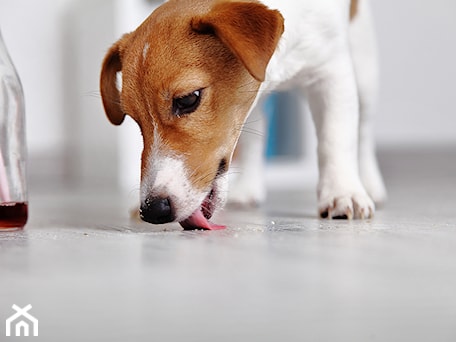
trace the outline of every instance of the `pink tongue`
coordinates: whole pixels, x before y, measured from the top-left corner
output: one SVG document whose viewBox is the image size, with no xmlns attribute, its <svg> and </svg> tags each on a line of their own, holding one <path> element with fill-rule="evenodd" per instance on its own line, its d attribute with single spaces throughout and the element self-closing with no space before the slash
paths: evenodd
<svg viewBox="0 0 456 342">
<path fill-rule="evenodd" d="M 179 222 L 181 226 L 185 229 L 201 229 L 216 230 L 225 229 L 226 227 L 227 226 L 213 224 L 206 219 L 200 209 L 197 209 L 191 216 L 185 220 L 181 222 Z"/>
</svg>

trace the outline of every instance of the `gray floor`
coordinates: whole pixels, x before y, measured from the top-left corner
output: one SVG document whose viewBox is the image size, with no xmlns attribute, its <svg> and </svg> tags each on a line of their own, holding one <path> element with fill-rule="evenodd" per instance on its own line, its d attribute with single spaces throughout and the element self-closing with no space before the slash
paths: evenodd
<svg viewBox="0 0 456 342">
<path fill-rule="evenodd" d="M 11 305 L 34 306 L 30 311 L 39 321 L 39 337 L 27 338 L 33 341 L 386 341 L 456 341 L 456 149 L 382 152 L 381 163 L 387 180 L 390 198 L 387 206 L 377 213 L 373 220 L 351 222 L 318 220 L 316 216 L 314 190 L 304 193 L 273 193 L 264 208 L 256 211 L 225 211 L 217 221 L 228 224 L 228 230 L 213 232 L 184 232 L 175 226 L 157 227 L 129 222 L 122 198 L 110 193 L 75 192 L 31 194 L 31 220 L 24 231 L 0 233 L 0 341 L 19 340 L 5 337 L 4 322 L 13 312 Z"/>
</svg>

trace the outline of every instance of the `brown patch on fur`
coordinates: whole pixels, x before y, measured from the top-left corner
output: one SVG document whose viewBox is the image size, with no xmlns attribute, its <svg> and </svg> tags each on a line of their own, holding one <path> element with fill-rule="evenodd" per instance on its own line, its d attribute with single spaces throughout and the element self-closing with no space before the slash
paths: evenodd
<svg viewBox="0 0 456 342">
<path fill-rule="evenodd" d="M 244 65 L 254 78 L 260 81 L 264 81 L 266 67 L 276 48 L 278 42 L 284 30 L 283 17 L 277 10 L 270 10 L 264 5 L 257 3 L 227 2 L 223 2 L 218 4 L 207 14 L 192 21 L 192 27 L 197 31 L 202 33 L 207 32 L 213 32 L 236 56 Z"/>
<path fill-rule="evenodd" d="M 142 158 L 142 175 L 146 174 L 154 151 L 154 143 L 160 141 L 160 155 L 178 156 L 184 160 L 190 180 L 197 190 L 210 190 L 222 159 L 230 160 L 244 120 L 255 98 L 268 63 L 283 31 L 283 19 L 279 13 L 268 9 L 259 3 L 241 2 L 223 2 L 208 0 L 197 1 L 185 0 L 176 1 L 170 0 L 153 12 L 137 30 L 125 36 L 111 47 L 103 63 L 100 84 L 104 107 L 111 122 L 120 125 L 126 112 L 139 124 L 143 135 L 144 147 Z M 179 117 L 172 113 L 173 99 L 187 95 L 201 89 L 201 103 L 196 111 Z M 116 74 L 122 70 L 122 91 L 120 95 L 115 85 Z"/>
<path fill-rule="evenodd" d="M 125 115 L 121 110 L 120 103 L 120 95 L 116 85 L 117 72 L 122 71 L 122 50 L 123 44 L 127 39 L 129 35 L 125 35 L 110 48 L 103 62 L 100 79 L 100 89 L 104 108 L 110 122 L 116 125 L 119 125 L 123 122 Z"/>
<path fill-rule="evenodd" d="M 353 20 L 357 13 L 358 9 L 358 0 L 351 0 L 350 7 L 350 20 Z"/>
</svg>

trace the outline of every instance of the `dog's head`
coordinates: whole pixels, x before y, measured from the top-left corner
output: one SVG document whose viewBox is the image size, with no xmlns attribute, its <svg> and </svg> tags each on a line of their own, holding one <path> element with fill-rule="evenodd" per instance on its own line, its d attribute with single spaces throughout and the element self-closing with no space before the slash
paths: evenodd
<svg viewBox="0 0 456 342">
<path fill-rule="evenodd" d="M 142 132 L 144 146 L 142 156 L 141 179 L 141 217 L 150 223 L 180 222 L 184 227 L 193 228 L 197 227 L 210 228 L 208 220 L 216 209 L 222 205 L 226 196 L 226 173 L 243 124 L 256 97 L 260 84 L 264 80 L 266 68 L 283 31 L 283 19 L 280 14 L 256 2 L 209 1 L 176 0 L 167 2 L 154 11 L 134 32 L 125 35 L 110 48 L 103 62 L 100 85 L 103 104 L 109 120 L 116 125 L 121 124 L 125 115 L 131 116 L 138 124 Z"/>
</svg>

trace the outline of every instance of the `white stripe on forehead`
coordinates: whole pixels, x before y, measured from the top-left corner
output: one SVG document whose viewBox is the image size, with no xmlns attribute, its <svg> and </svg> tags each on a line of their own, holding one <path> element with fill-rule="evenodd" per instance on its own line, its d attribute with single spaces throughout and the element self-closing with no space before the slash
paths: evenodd
<svg viewBox="0 0 456 342">
<path fill-rule="evenodd" d="M 148 51 L 149 51 L 150 46 L 151 45 L 147 42 L 144 46 L 142 54 L 143 59 L 146 59 Z"/>
</svg>

